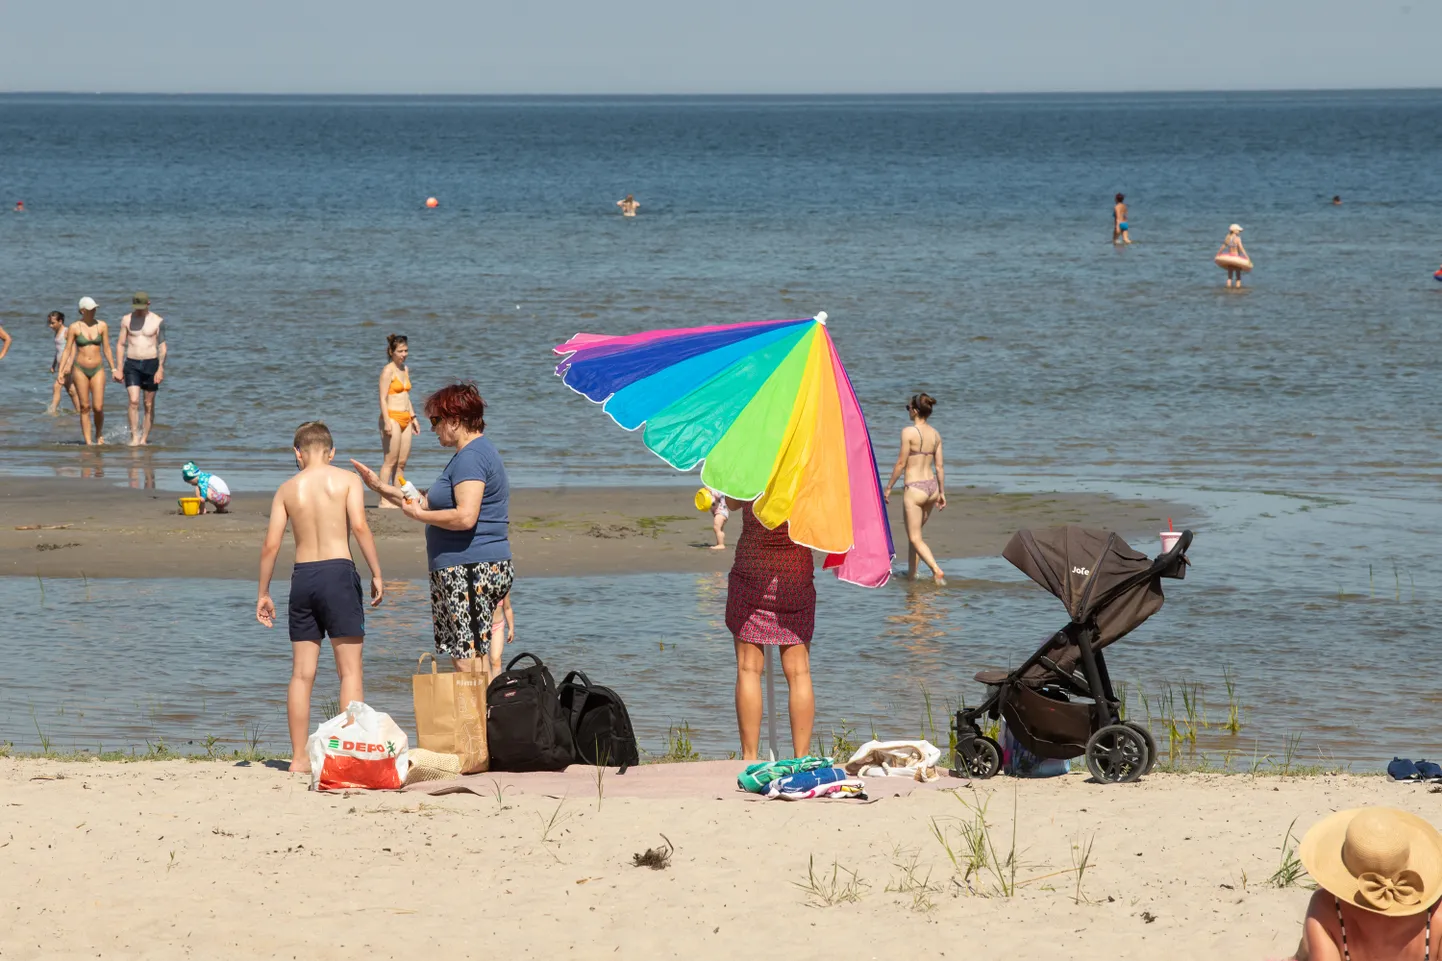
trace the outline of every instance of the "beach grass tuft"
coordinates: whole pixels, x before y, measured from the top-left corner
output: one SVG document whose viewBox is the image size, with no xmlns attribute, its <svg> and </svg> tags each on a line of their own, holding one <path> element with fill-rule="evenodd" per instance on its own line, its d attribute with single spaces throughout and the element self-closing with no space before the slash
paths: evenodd
<svg viewBox="0 0 1442 961">
<path fill-rule="evenodd" d="M 840 721 L 840 728 L 833 727 L 830 732 L 830 745 L 828 750 L 819 731 L 815 736 L 815 754 L 820 757 L 831 757 L 841 762 L 852 757 L 860 746 L 855 729 L 843 717 Z"/>
<path fill-rule="evenodd" d="M 1228 719 L 1224 727 L 1233 737 L 1239 733 L 1243 725 L 1241 704 L 1236 692 L 1236 674 L 1229 664 L 1223 667 L 1223 676 L 1228 698 Z"/>
<path fill-rule="evenodd" d="M 1073 868 L 1075 875 L 1075 884 L 1073 897 L 1074 903 L 1079 904 L 1090 901 L 1084 897 L 1082 888 L 1086 872 L 1091 864 L 1092 853 L 1096 835 L 1094 833 L 1088 837 L 1079 836 L 1071 845 L 1071 853 Z"/>
<path fill-rule="evenodd" d="M 828 907 L 843 903 L 859 902 L 869 888 L 856 871 L 840 867 L 839 860 L 834 859 L 829 877 L 824 871 L 818 876 L 815 867 L 815 858 L 812 854 L 809 858 L 807 877 L 802 881 L 793 883 L 805 893 L 808 903 L 815 906 Z"/>
<path fill-rule="evenodd" d="M 1017 815 L 1018 793 L 1015 785 L 1010 847 L 1004 856 L 998 852 L 995 837 L 986 816 L 992 795 L 982 796 L 973 789 L 971 800 L 954 790 L 950 792 L 967 810 L 963 817 L 943 819 L 931 818 L 932 833 L 960 877 L 957 883 L 971 893 L 986 896 L 1012 897 L 1016 892 L 1017 856 Z"/>
<path fill-rule="evenodd" d="M 892 863 L 899 873 L 895 879 L 888 882 L 884 890 L 889 893 L 903 894 L 910 897 L 912 910 L 922 914 L 936 908 L 934 897 L 941 889 L 931 881 L 932 869 L 928 863 L 923 874 L 920 862 L 920 854 L 916 849 L 904 850 L 898 845 L 893 851 Z"/>
<path fill-rule="evenodd" d="M 665 751 L 654 758 L 655 763 L 674 763 L 696 761 L 701 759 L 700 753 L 694 749 L 688 720 L 683 720 L 678 724 L 672 724 L 668 727 Z"/>
<path fill-rule="evenodd" d="M 546 844 L 561 844 L 561 838 L 554 836 L 561 829 L 561 825 L 572 819 L 570 810 L 562 814 L 561 809 L 565 807 L 565 798 L 563 794 L 549 817 L 542 817 L 541 813 L 535 816 L 541 819 L 541 848 L 557 860 L 561 860 Z"/>
<path fill-rule="evenodd" d="M 1297 855 L 1297 839 L 1293 832 L 1297 820 L 1295 817 L 1287 828 L 1281 845 L 1279 865 L 1268 880 L 1268 884 L 1278 888 L 1286 888 L 1303 885 L 1307 872 Z"/>
</svg>

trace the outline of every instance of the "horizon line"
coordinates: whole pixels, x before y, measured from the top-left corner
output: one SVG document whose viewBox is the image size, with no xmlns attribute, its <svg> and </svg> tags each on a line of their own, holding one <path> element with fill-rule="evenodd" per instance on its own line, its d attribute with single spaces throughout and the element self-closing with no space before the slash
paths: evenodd
<svg viewBox="0 0 1442 961">
<path fill-rule="evenodd" d="M 0 97 L 246 97 L 269 98 L 307 97 L 347 98 L 496 98 L 546 99 L 551 98 L 591 99 L 641 98 L 656 99 L 723 98 L 970 97 L 1046 96 L 1100 96 L 1206 94 L 1300 94 L 1410 92 L 1442 92 L 1442 86 L 1280 87 L 1209 87 L 1080 89 L 885 91 L 790 91 L 768 92 L 721 91 L 653 92 L 619 91 L 597 92 L 464 92 L 422 91 L 400 92 L 368 91 L 257 91 L 235 90 L 152 91 L 140 90 L 0 90 Z"/>
</svg>

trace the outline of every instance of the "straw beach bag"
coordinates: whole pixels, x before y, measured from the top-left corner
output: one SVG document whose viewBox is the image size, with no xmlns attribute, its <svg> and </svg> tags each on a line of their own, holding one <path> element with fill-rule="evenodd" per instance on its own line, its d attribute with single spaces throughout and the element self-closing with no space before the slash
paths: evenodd
<svg viewBox="0 0 1442 961">
<path fill-rule="evenodd" d="M 453 779 L 461 775 L 461 759 L 458 755 L 441 753 L 417 748 L 408 752 L 408 761 L 409 765 L 405 781 L 406 785 L 426 781 Z"/>
</svg>

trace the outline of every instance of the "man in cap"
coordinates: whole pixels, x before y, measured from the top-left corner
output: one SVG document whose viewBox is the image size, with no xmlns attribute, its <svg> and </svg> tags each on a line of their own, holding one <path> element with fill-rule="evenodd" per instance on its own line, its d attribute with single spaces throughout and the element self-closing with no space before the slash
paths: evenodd
<svg viewBox="0 0 1442 961">
<path fill-rule="evenodd" d="M 129 446 L 146 445 L 154 418 L 155 396 L 164 377 L 164 364 L 167 353 L 162 317 L 150 310 L 150 299 L 144 291 L 137 291 L 132 298 L 132 312 L 122 317 L 117 345 L 119 365 L 113 375 L 115 380 L 123 382 L 128 392 Z M 144 404 L 143 423 L 140 408 L 143 394 Z"/>
</svg>

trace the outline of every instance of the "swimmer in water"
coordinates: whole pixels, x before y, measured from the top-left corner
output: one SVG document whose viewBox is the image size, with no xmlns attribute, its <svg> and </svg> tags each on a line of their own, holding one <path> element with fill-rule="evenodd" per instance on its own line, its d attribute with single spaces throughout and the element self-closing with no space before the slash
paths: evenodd
<svg viewBox="0 0 1442 961">
<path fill-rule="evenodd" d="M 1339 195 L 1334 195 L 1331 202 L 1333 206 L 1337 206 L 1342 205 L 1342 200 Z"/>
<path fill-rule="evenodd" d="M 1124 201 L 1124 194 L 1118 192 L 1115 196 L 1113 243 L 1131 244 L 1129 237 L 1128 208 Z"/>
<path fill-rule="evenodd" d="M 1250 258 L 1241 242 L 1242 227 L 1233 223 L 1229 228 L 1229 232 L 1218 252 L 1218 256 L 1225 254 L 1231 256 L 1240 257 L 1250 262 Z M 1226 287 L 1232 288 L 1234 276 L 1236 289 L 1242 289 L 1242 277 L 1244 272 L 1238 269 L 1226 267 L 1227 277 Z"/>
<path fill-rule="evenodd" d="M 620 207 L 624 217 L 635 217 L 640 204 L 635 200 L 633 195 L 629 194 L 622 200 L 616 203 Z"/>
<path fill-rule="evenodd" d="M 379 383 L 380 419 L 383 459 L 380 474 L 382 484 L 397 485 L 408 460 L 413 436 L 419 433 L 419 424 L 410 399 L 411 381 L 406 363 L 408 356 L 408 341 L 405 335 L 391 334 L 387 338 L 388 362 L 382 370 Z M 397 509 L 396 505 L 382 498 L 380 506 L 386 509 Z"/>
</svg>

